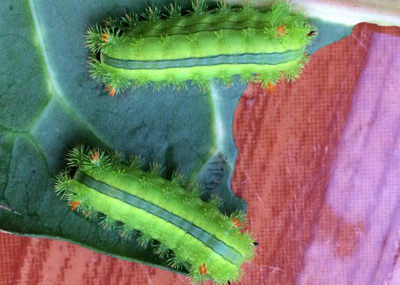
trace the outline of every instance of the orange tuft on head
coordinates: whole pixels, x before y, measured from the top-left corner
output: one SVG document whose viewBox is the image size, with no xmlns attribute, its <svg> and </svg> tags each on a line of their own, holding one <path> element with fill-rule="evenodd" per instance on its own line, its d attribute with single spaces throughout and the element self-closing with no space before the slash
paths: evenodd
<svg viewBox="0 0 400 285">
<path fill-rule="evenodd" d="M 275 90 L 275 85 L 273 83 L 269 82 L 268 82 L 264 89 L 266 92 L 272 94 Z"/>
<path fill-rule="evenodd" d="M 239 219 L 237 218 L 233 218 L 232 220 L 234 224 L 234 227 L 237 228 L 241 226 L 242 226 L 242 225 Z"/>
<path fill-rule="evenodd" d="M 115 94 L 115 90 L 111 85 L 107 85 L 106 87 L 106 91 L 108 91 L 112 98 Z"/>
<path fill-rule="evenodd" d="M 102 37 L 102 39 L 104 42 L 108 42 L 109 40 L 109 35 L 106 33 L 104 33 Z"/>
<path fill-rule="evenodd" d="M 97 151 L 94 151 L 90 159 L 91 162 L 94 163 L 99 163 L 100 161 Z"/>
<path fill-rule="evenodd" d="M 199 271 L 201 276 L 205 275 L 207 272 L 206 264 L 204 263 L 200 266 L 199 267 Z"/>
<path fill-rule="evenodd" d="M 286 33 L 286 27 L 284 23 L 283 25 L 282 25 L 276 29 L 278 39 L 280 36 L 284 36 Z"/>
<path fill-rule="evenodd" d="M 72 211 L 75 211 L 78 206 L 79 206 L 80 202 L 76 201 L 73 201 L 68 204 L 71 206 Z"/>
</svg>

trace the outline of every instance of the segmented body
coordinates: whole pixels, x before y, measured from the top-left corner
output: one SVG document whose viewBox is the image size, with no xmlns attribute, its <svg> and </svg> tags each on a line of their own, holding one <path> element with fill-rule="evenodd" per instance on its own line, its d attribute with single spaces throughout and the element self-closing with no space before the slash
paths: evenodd
<svg viewBox="0 0 400 285">
<path fill-rule="evenodd" d="M 201 86 L 207 83 L 210 79 L 217 78 L 227 83 L 233 80 L 234 75 L 238 75 L 245 81 L 258 80 L 264 85 L 275 82 L 283 77 L 291 79 L 296 78 L 306 58 L 305 49 L 311 38 L 309 34 L 313 28 L 301 14 L 292 12 L 290 7 L 284 3 L 280 3 L 257 10 L 251 7 L 207 10 L 190 14 L 167 18 L 159 17 L 153 17 L 149 20 L 138 21 L 125 29 L 116 36 L 105 32 L 107 43 L 96 49 L 100 52 L 100 61 L 96 61 L 92 66 L 95 77 L 99 77 L 107 84 L 113 86 L 116 92 L 126 86 L 134 84 L 138 85 L 150 82 L 160 84 L 171 84 L 178 85 L 188 80 Z M 104 32 L 97 36 L 104 38 Z M 197 6 L 194 2 L 193 9 Z"/>
<path fill-rule="evenodd" d="M 113 163 L 109 156 L 93 151 L 74 149 L 69 157 L 68 164 L 78 168 L 73 177 L 63 175 L 59 176 L 56 189 L 68 202 L 72 209 L 81 212 L 86 216 L 95 213 L 102 213 L 105 217 L 102 224 L 109 227 L 121 223 L 119 227 L 121 234 L 125 235 L 133 231 L 140 231 L 139 243 L 147 245 L 153 241 L 158 244 L 156 252 L 166 254 L 166 249 L 170 251 L 171 266 L 185 266 L 194 281 L 212 279 L 219 283 L 240 279 L 240 270 L 242 263 L 248 261 L 254 257 L 254 241 L 250 235 L 241 231 L 239 218 L 221 214 L 215 204 L 201 200 L 197 195 L 182 188 L 177 181 L 170 181 L 160 177 L 156 172 L 146 172 L 137 167 L 119 163 Z"/>
</svg>

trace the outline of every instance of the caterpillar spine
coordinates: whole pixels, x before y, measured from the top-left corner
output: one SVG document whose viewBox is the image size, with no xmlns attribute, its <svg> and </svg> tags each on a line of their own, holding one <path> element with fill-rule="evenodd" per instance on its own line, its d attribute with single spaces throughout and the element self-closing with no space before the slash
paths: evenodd
<svg viewBox="0 0 400 285">
<path fill-rule="evenodd" d="M 212 280 L 219 284 L 224 284 L 228 281 L 239 280 L 242 274 L 241 264 L 251 260 L 255 256 L 254 240 L 249 232 L 245 231 L 246 219 L 244 213 L 239 211 L 229 214 L 220 212 L 218 208 L 219 201 L 217 197 L 207 202 L 200 199 L 196 194 L 198 188 L 194 187 L 192 191 L 187 191 L 181 187 L 182 177 L 175 173 L 170 181 L 160 177 L 160 165 L 152 164 L 148 172 L 139 169 L 141 159 L 134 158 L 126 163 L 121 159 L 122 155 L 111 152 L 106 152 L 81 146 L 71 150 L 67 157 L 68 171 L 75 170 L 71 177 L 67 171 L 57 174 L 55 192 L 76 212 L 95 221 L 100 217 L 99 226 L 107 230 L 115 231 L 122 237 L 145 247 L 151 246 L 154 252 L 166 260 L 167 264 L 173 269 L 186 269 L 193 281 Z"/>
<path fill-rule="evenodd" d="M 316 35 L 316 29 L 310 25 L 305 17 L 294 10 L 286 2 L 277 2 L 269 6 L 257 9 L 246 5 L 235 7 L 223 1 L 218 3 L 216 9 L 210 9 L 204 0 L 193 0 L 192 10 L 185 14 L 176 2 L 168 4 L 161 8 L 148 6 L 140 16 L 132 12 L 118 19 L 107 18 L 102 25 L 89 28 L 87 36 L 87 44 L 91 53 L 89 64 L 92 77 L 103 81 L 112 96 L 119 93 L 129 86 L 141 86 L 154 83 L 160 88 L 172 85 L 177 87 L 188 81 L 203 90 L 211 79 L 218 79 L 225 83 L 230 83 L 236 75 L 244 82 L 254 81 L 260 82 L 264 88 L 268 83 L 273 84 L 282 79 L 292 80 L 296 79 L 307 60 L 305 48 Z"/>
</svg>

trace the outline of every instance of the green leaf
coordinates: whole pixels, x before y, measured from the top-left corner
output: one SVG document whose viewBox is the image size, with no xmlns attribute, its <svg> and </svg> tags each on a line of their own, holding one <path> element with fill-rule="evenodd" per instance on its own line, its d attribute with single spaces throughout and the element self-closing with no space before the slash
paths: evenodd
<svg viewBox="0 0 400 285">
<path fill-rule="evenodd" d="M 224 153 L 231 166 L 223 171 L 224 180 L 213 188 L 206 191 L 227 199 L 225 211 L 231 212 L 238 208 L 245 209 L 246 204 L 231 192 L 229 185 L 236 153 L 232 137 L 232 127 L 233 111 L 246 85 L 240 84 L 225 98 L 226 89 L 221 86 L 221 101 L 217 107 L 213 96 L 189 85 L 178 91 L 174 88 L 164 88 L 159 91 L 153 86 L 131 88 L 112 98 L 107 93 L 104 86 L 90 77 L 88 62 L 88 48 L 84 45 L 88 27 L 100 22 L 108 16 L 123 16 L 130 11 L 141 14 L 147 1 L 112 0 L 84 1 L 73 0 L 69 1 L 31 0 L 22 1 L 4 0 L 0 8 L 0 211 L 0 229 L 14 234 L 67 240 L 103 253 L 129 260 L 173 270 L 151 247 L 144 248 L 131 236 L 132 232 L 125 229 L 111 231 L 103 228 L 96 217 L 86 218 L 83 213 L 90 214 L 90 209 L 84 209 L 84 203 L 74 211 L 58 196 L 54 188 L 57 173 L 66 167 L 65 156 L 73 146 L 81 145 L 113 149 L 129 157 L 140 156 L 145 168 L 155 170 L 155 164 L 162 164 L 165 168 L 162 175 L 170 179 L 175 171 L 182 174 L 188 185 L 195 185 L 199 179 L 204 185 L 211 176 L 207 174 L 216 153 Z M 224 141 L 220 144 L 216 135 L 216 119 L 223 127 Z M 216 116 L 215 112 L 220 109 L 221 113 Z M 60 196 L 66 193 L 59 189 Z M 139 160 L 132 163 L 140 165 Z M 189 8 L 189 1 L 184 8 Z"/>
<path fill-rule="evenodd" d="M 65 155 L 74 146 L 81 144 L 88 146 L 106 147 L 124 153 L 127 157 L 139 155 L 145 164 L 159 163 L 165 166 L 164 176 L 170 179 L 175 171 L 184 177 L 186 186 L 196 189 L 196 181 L 201 184 L 206 197 L 217 196 L 222 199 L 224 213 L 247 209 L 245 203 L 234 195 L 229 186 L 237 151 L 233 140 L 232 127 L 234 109 L 246 86 L 237 79 L 228 88 L 217 83 L 211 83 L 206 94 L 189 84 L 179 90 L 167 87 L 159 91 L 153 86 L 130 88 L 112 99 L 107 93 L 104 86 L 90 77 L 88 65 L 88 48 L 84 45 L 88 27 L 93 26 L 110 16 L 121 16 L 121 21 L 132 25 L 147 5 L 145 0 L 54 1 L 50 0 L 3 0 L 0 12 L 0 229 L 14 234 L 67 240 L 94 250 L 128 260 L 170 269 L 165 259 L 161 259 L 150 247 L 143 249 L 132 236 L 134 232 L 127 229 L 109 231 L 98 225 L 98 219 L 85 217 L 77 211 L 72 211 L 56 194 L 54 187 L 54 178 L 65 166 Z M 327 36 L 310 49 L 310 53 L 333 40 Z M 177 1 L 183 12 L 190 8 L 190 1 Z M 324 34 L 330 36 L 336 27 L 331 25 Z M 348 33 L 348 29 L 335 36 L 336 40 Z M 170 2 L 160 1 L 160 7 Z M 202 13 L 202 7 L 198 4 L 198 13 Z"/>
</svg>

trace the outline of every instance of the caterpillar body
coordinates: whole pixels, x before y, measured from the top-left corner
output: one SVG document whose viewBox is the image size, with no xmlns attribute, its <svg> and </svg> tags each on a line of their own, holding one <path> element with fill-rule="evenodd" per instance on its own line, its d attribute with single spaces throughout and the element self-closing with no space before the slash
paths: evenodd
<svg viewBox="0 0 400 285">
<path fill-rule="evenodd" d="M 72 210 L 76 210 L 85 216 L 93 218 L 99 215 L 103 216 L 101 224 L 105 227 L 115 229 L 120 233 L 122 237 L 129 238 L 136 234 L 138 242 L 143 246 L 151 245 L 156 253 L 167 260 L 168 265 L 177 269 L 184 268 L 189 272 L 188 276 L 195 282 L 210 279 L 219 284 L 225 284 L 229 281 L 239 281 L 242 275 L 241 266 L 244 262 L 250 261 L 255 256 L 254 241 L 249 232 L 242 232 L 246 219 L 243 212 L 235 212 L 229 215 L 220 213 L 215 200 L 207 202 L 199 198 L 198 188 L 194 188 L 190 191 L 184 189 L 179 175 L 174 175 L 170 181 L 159 176 L 159 169 L 153 164 L 150 172 L 146 172 L 141 169 L 137 159 L 132 160 L 129 165 L 123 162 L 117 157 L 97 150 L 92 150 L 82 147 L 76 147 L 67 155 L 67 166 L 76 170 L 72 177 L 66 172 L 60 173 L 56 178 L 56 192 L 71 206 Z"/>
<path fill-rule="evenodd" d="M 160 86 L 169 85 L 181 86 L 184 81 L 191 80 L 193 84 L 203 88 L 212 78 L 217 78 L 226 83 L 230 83 L 237 74 L 245 82 L 256 81 L 265 86 L 271 85 L 282 78 L 295 79 L 306 60 L 305 48 L 316 35 L 315 30 L 303 15 L 293 11 L 289 4 L 280 2 L 258 9 L 247 6 L 233 7 L 225 2 L 219 2 L 217 8 L 209 10 L 204 0 L 193 0 L 191 13 L 182 14 L 180 6 L 176 3 L 164 6 L 165 13 L 158 7 L 148 7 L 141 17 L 134 13 L 130 13 L 119 19 L 108 19 L 102 27 L 97 26 L 89 28 L 87 36 L 87 44 L 92 53 L 90 63 L 92 76 L 103 81 L 112 96 L 130 85 L 140 85 L 150 83 L 155 83 Z"/>
</svg>

